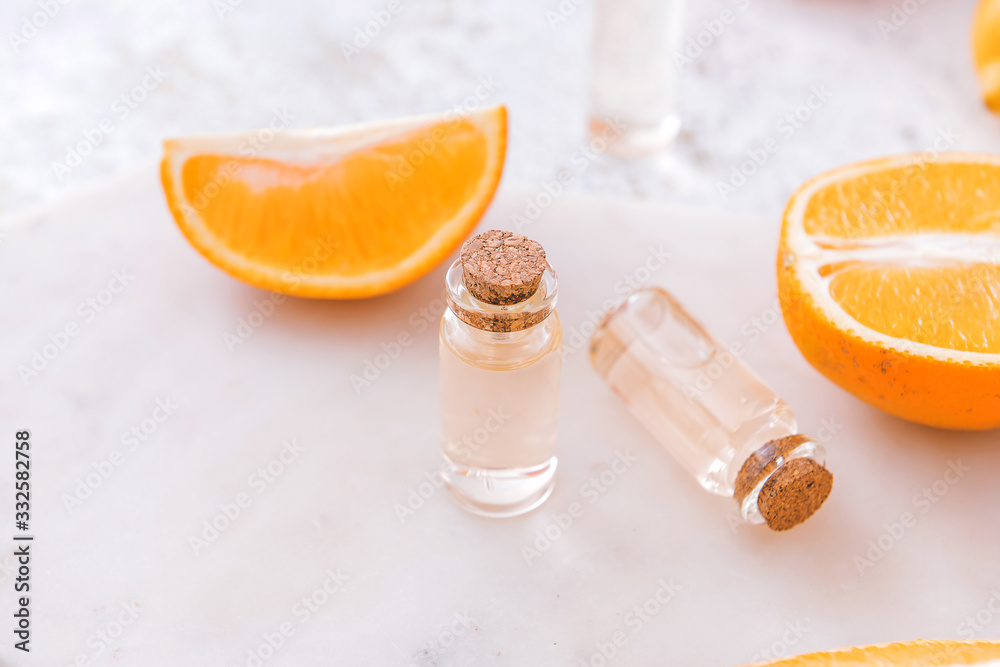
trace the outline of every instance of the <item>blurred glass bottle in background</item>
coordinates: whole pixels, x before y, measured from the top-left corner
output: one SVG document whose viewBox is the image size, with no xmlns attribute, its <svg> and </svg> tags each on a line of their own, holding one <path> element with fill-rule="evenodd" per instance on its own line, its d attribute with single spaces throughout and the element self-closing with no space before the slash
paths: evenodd
<svg viewBox="0 0 1000 667">
<path fill-rule="evenodd" d="M 609 153 L 622 157 L 644 157 L 662 150 L 674 140 L 681 128 L 677 107 L 677 87 L 678 69 L 673 58 L 681 46 L 685 0 L 596 0 L 590 87 L 590 135 L 607 141 Z"/>
</svg>

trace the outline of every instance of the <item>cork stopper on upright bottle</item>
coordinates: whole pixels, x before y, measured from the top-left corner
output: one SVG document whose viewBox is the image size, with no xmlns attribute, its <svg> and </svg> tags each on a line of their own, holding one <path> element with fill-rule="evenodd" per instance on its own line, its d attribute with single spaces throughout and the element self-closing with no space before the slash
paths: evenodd
<svg viewBox="0 0 1000 667">
<path fill-rule="evenodd" d="M 512 305 L 530 298 L 538 289 L 544 272 L 547 266 L 545 251 L 540 244 L 521 235 L 499 230 L 491 230 L 467 240 L 462 248 L 460 259 L 464 270 L 463 282 L 470 293 L 479 300 L 494 305 Z"/>
<path fill-rule="evenodd" d="M 822 464 L 808 457 L 787 459 L 788 455 L 811 439 L 802 435 L 794 435 L 769 442 L 755 452 L 745 461 L 738 474 L 734 496 L 739 504 L 765 479 L 758 496 L 758 507 L 768 526 L 775 531 L 787 530 L 803 522 L 815 513 L 828 497 L 832 488 L 833 476 Z"/>
</svg>

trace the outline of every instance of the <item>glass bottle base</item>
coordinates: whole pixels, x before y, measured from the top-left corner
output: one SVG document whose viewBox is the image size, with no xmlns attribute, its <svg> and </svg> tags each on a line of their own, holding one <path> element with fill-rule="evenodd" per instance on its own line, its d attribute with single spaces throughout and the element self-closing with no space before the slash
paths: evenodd
<svg viewBox="0 0 1000 667">
<path fill-rule="evenodd" d="M 630 121 L 625 128 L 618 128 L 615 123 L 593 114 L 590 119 L 590 136 L 594 139 L 601 138 L 607 142 L 607 154 L 626 159 L 635 159 L 649 157 L 662 151 L 671 145 L 679 133 L 681 125 L 679 116 L 671 115 L 657 121 L 651 122 Z"/>
<path fill-rule="evenodd" d="M 538 466 L 526 468 L 492 469 L 472 468 L 445 461 L 442 467 L 441 474 L 453 498 L 466 510 L 479 515 L 494 518 L 504 518 L 517 516 L 529 512 L 544 503 L 554 488 L 557 458 L 553 457 L 548 461 Z"/>
</svg>

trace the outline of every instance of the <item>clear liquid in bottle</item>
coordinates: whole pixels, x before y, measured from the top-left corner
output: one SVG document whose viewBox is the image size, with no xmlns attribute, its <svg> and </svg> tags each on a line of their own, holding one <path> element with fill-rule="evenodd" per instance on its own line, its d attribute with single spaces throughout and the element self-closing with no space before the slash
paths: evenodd
<svg viewBox="0 0 1000 667">
<path fill-rule="evenodd" d="M 765 491 L 769 508 L 805 519 L 824 501 L 833 477 L 825 470 L 825 451 L 816 441 L 797 435 L 796 419 L 790 408 L 761 378 L 710 335 L 669 293 L 657 287 L 638 290 L 606 318 L 591 337 L 591 363 L 625 402 L 632 413 L 706 490 L 728 497 L 737 496 L 744 519 L 755 524 L 769 519 L 759 506 L 760 494 Z M 800 485 L 805 487 L 815 506 L 799 504 L 798 508 L 778 507 L 783 497 L 788 502 Z M 785 464 L 804 458 L 789 469 Z"/>
<path fill-rule="evenodd" d="M 553 490 L 557 459 L 555 455 L 561 359 L 561 324 L 555 309 L 558 282 L 555 273 L 547 263 L 541 246 L 519 235 L 493 230 L 470 240 L 446 276 L 448 307 L 442 318 L 440 332 L 441 437 L 442 475 L 452 496 L 468 511 L 491 517 L 511 517 L 530 511 L 545 501 Z"/>
</svg>

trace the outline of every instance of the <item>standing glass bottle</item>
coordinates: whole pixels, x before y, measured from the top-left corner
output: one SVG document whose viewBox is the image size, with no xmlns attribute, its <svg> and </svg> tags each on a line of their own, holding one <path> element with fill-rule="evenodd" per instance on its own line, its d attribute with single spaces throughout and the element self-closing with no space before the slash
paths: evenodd
<svg viewBox="0 0 1000 667">
<path fill-rule="evenodd" d="M 751 524 L 767 523 L 773 530 L 786 530 L 804 521 L 822 505 L 832 488 L 832 475 L 825 469 L 825 450 L 817 441 L 797 433 L 797 422 L 790 408 L 755 373 L 702 328 L 667 291 L 659 288 L 642 288 L 631 295 L 601 323 L 591 339 L 591 364 L 625 401 L 633 414 L 707 491 L 736 499 L 743 519 Z"/>
<path fill-rule="evenodd" d="M 464 508 L 478 514 L 495 517 L 517 516 L 539 506 L 552 492 L 557 461 L 555 454 L 561 353 L 561 324 L 555 309 L 558 280 L 539 243 L 509 232 L 492 230 L 468 240 L 446 276 L 447 306 L 440 326 L 440 355 L 442 476 L 452 494 Z"/>
</svg>

